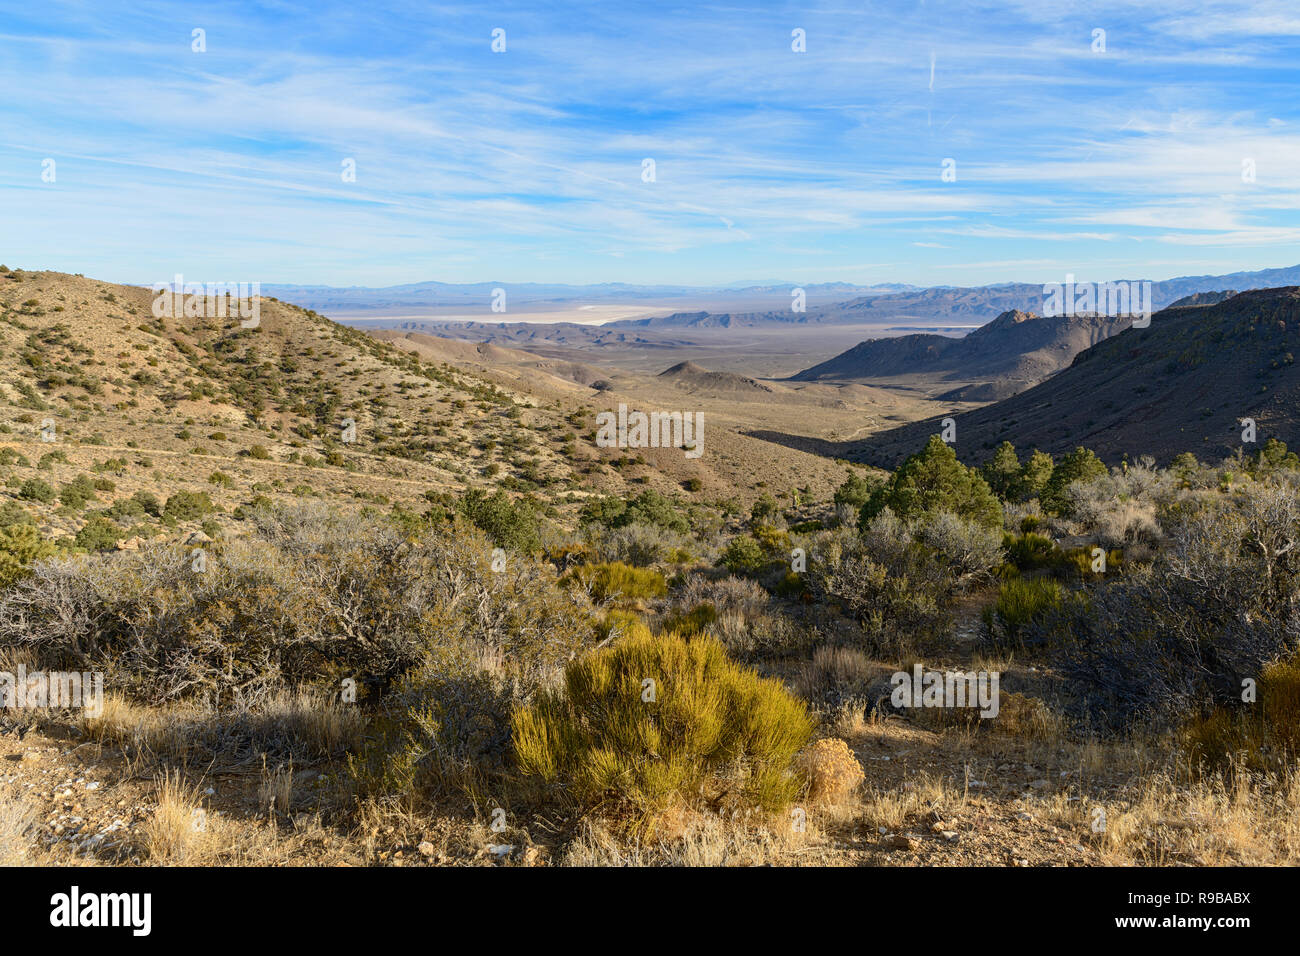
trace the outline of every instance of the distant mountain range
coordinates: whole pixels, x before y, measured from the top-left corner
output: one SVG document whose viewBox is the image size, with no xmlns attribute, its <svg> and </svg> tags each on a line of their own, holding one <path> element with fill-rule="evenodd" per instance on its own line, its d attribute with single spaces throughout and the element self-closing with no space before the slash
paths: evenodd
<svg viewBox="0 0 1300 956">
<path fill-rule="evenodd" d="M 979 325 L 1007 312 L 1041 313 L 1044 309 L 1045 297 L 1042 284 L 1017 283 L 970 288 L 940 287 L 872 293 L 797 313 L 787 307 L 766 312 L 732 313 L 685 312 L 667 316 L 610 322 L 606 327 L 641 328 L 683 328 L 750 327 L 775 324 L 844 324 Z M 1229 289 L 1243 290 L 1300 284 L 1300 265 L 1290 267 L 1218 276 L 1182 277 L 1150 283 L 1153 308 L 1162 308 L 1186 296 Z M 1064 275 L 1048 281 L 1063 282 Z M 1147 280 L 1118 280 L 1139 283 Z"/>
<path fill-rule="evenodd" d="M 807 283 L 764 280 L 712 287 L 607 283 L 589 285 L 495 282 L 459 284 L 430 281 L 383 287 L 345 287 L 262 283 L 262 293 L 322 312 L 379 312 L 395 310 L 462 310 L 482 313 L 485 322 L 510 320 L 490 312 L 494 289 L 505 289 L 511 310 L 521 305 L 633 302 L 637 300 L 668 303 L 675 299 L 699 305 L 715 300 L 722 306 L 716 314 L 694 310 L 651 320 L 629 319 L 607 324 L 619 327 L 643 327 L 650 321 L 655 327 L 696 326 L 751 326 L 775 323 L 874 323 L 882 321 L 916 325 L 979 325 L 1007 311 L 1042 312 L 1043 284 L 1008 283 L 977 287 L 918 287 L 895 283 L 864 286 L 843 282 Z M 1152 300 L 1157 309 L 1192 294 L 1227 289 L 1242 290 L 1300 284 L 1299 266 L 1213 276 L 1186 276 L 1152 283 Z M 793 312 L 791 295 L 794 288 L 803 288 L 808 303 L 806 312 Z M 736 302 L 745 302 L 746 311 L 733 315 Z M 1064 275 L 1044 277 L 1047 282 L 1064 282 Z"/>
<path fill-rule="evenodd" d="M 1007 399 L 956 416 L 956 452 L 969 463 L 983 462 L 1001 441 L 1010 441 L 1023 453 L 1035 448 L 1059 454 L 1082 444 L 1112 463 L 1149 454 L 1164 462 L 1181 452 L 1192 452 L 1203 460 L 1215 460 L 1241 449 L 1251 454 L 1272 436 L 1294 447 L 1300 442 L 1300 369 L 1294 358 L 1300 351 L 1300 287 L 1245 291 L 1216 304 L 1172 307 L 1153 315 L 1149 328 L 1124 330 L 1079 353 L 1070 366 L 1036 386 Z M 833 454 L 889 468 L 922 447 L 929 436 L 941 432 L 941 416 L 876 434 L 860 442 L 835 447 Z M 1256 422 L 1258 443 L 1243 446 L 1241 421 L 1248 417 Z"/>
</svg>

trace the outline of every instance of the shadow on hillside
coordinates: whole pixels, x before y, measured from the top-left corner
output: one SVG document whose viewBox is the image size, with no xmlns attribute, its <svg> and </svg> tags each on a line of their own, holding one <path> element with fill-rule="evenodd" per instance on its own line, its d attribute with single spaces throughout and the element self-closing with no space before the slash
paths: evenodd
<svg viewBox="0 0 1300 956">
<path fill-rule="evenodd" d="M 846 441 L 836 441 L 770 430 L 748 430 L 742 434 L 789 448 L 824 457 L 845 460 L 891 470 L 896 467 L 908 456 L 920 450 L 930 435 L 939 433 L 937 425 L 927 422 L 912 424 L 861 439 Z"/>
</svg>

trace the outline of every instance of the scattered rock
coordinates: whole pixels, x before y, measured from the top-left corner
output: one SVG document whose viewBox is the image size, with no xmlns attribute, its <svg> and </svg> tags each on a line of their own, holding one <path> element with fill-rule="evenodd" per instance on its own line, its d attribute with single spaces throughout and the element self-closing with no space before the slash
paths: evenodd
<svg viewBox="0 0 1300 956">
<path fill-rule="evenodd" d="M 919 848 L 920 842 L 918 839 L 908 834 L 897 834 L 892 836 L 886 841 L 886 845 L 890 848 L 908 851 L 913 851 Z"/>
<path fill-rule="evenodd" d="M 435 852 L 435 847 L 431 842 L 425 841 L 420 843 L 417 849 L 420 854 L 425 857 L 432 857 Z"/>
</svg>

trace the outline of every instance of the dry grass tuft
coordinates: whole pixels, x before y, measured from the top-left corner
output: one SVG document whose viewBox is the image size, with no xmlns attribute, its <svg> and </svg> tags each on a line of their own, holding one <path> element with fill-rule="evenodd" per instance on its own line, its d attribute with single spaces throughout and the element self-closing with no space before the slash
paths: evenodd
<svg viewBox="0 0 1300 956">
<path fill-rule="evenodd" d="M 862 652 L 846 647 L 823 645 L 816 649 L 811 660 L 804 665 L 795 682 L 795 690 L 806 699 L 813 701 L 832 696 L 842 697 L 859 694 L 865 690 L 867 684 L 879 669 Z"/>
<path fill-rule="evenodd" d="M 152 816 L 141 827 L 143 847 L 150 861 L 165 865 L 201 865 L 215 861 L 220 843 L 219 835 L 215 831 L 220 821 L 209 815 L 203 807 L 196 787 L 188 783 L 178 774 L 168 772 L 158 778 L 156 795 L 157 805 Z"/>
<path fill-rule="evenodd" d="M 34 863 L 40 854 L 34 844 L 37 810 L 23 794 L 12 788 L 0 789 L 0 866 L 15 866 Z"/>
<path fill-rule="evenodd" d="M 692 867 L 798 865 L 800 851 L 820 839 L 809 819 L 806 830 L 796 829 L 786 817 L 779 815 L 756 822 L 737 822 L 715 814 L 697 814 L 688 817 L 672 836 L 662 833 L 650 841 L 628 840 L 606 828 L 599 820 L 585 820 L 577 837 L 569 843 L 557 862 L 560 866 L 581 867 L 610 866 L 688 866 Z"/>
<path fill-rule="evenodd" d="M 892 832 L 902 831 L 910 818 L 919 817 L 931 811 L 939 811 L 964 805 L 966 801 L 964 794 L 958 792 L 950 781 L 944 777 L 919 773 L 901 788 L 870 787 L 863 793 L 859 818 L 872 831 L 883 827 Z"/>
<path fill-rule="evenodd" d="M 269 771 L 264 764 L 261 784 L 259 788 L 259 805 L 268 813 L 276 813 L 287 816 L 291 809 L 294 784 L 292 762 Z"/>
</svg>

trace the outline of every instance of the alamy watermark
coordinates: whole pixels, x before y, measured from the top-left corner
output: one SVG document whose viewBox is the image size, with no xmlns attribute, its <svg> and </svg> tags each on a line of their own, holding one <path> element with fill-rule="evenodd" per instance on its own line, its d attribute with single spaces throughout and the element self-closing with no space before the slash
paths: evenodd
<svg viewBox="0 0 1300 956">
<path fill-rule="evenodd" d="M 171 282 L 157 282 L 151 287 L 155 296 L 151 312 L 155 318 L 201 317 L 212 318 L 239 317 L 243 328 L 257 328 L 260 323 L 260 282 L 185 282 L 183 275 L 178 273 Z M 228 306 L 228 299 L 234 300 Z"/>
<path fill-rule="evenodd" d="M 49 921 L 51 926 L 57 928 L 100 927 L 115 927 L 130 928 L 134 937 L 149 936 L 151 931 L 152 894 L 147 892 L 116 893 L 106 892 L 82 892 L 78 885 L 72 885 L 68 893 L 57 893 L 50 897 L 51 910 Z"/>
<path fill-rule="evenodd" d="M 597 426 L 596 445 L 602 448 L 683 448 L 687 459 L 699 459 L 703 453 L 703 412 L 629 412 L 625 404 L 620 403 L 617 412 L 607 411 L 598 413 L 596 417 Z"/>
<path fill-rule="evenodd" d="M 1073 274 L 1067 274 L 1065 283 L 1048 283 L 1043 286 L 1044 303 L 1043 316 L 1048 317 L 1099 314 L 1111 316 L 1130 315 L 1134 317 L 1133 328 L 1149 328 L 1152 311 L 1152 283 L 1148 280 L 1140 280 L 1096 283 L 1076 282 Z"/>
<path fill-rule="evenodd" d="M 103 672 L 95 672 L 27 671 L 25 665 L 19 664 L 17 673 L 0 671 L 0 707 L 11 709 L 42 708 L 82 708 L 89 717 L 99 717 L 103 710 Z"/>
<path fill-rule="evenodd" d="M 990 719 L 996 717 L 999 711 L 999 672 L 957 672 L 925 671 L 921 664 L 915 664 L 911 674 L 905 671 L 897 671 L 891 678 L 894 689 L 891 695 L 891 704 L 896 708 L 924 707 L 939 708 L 979 708 L 981 718 Z"/>
</svg>

